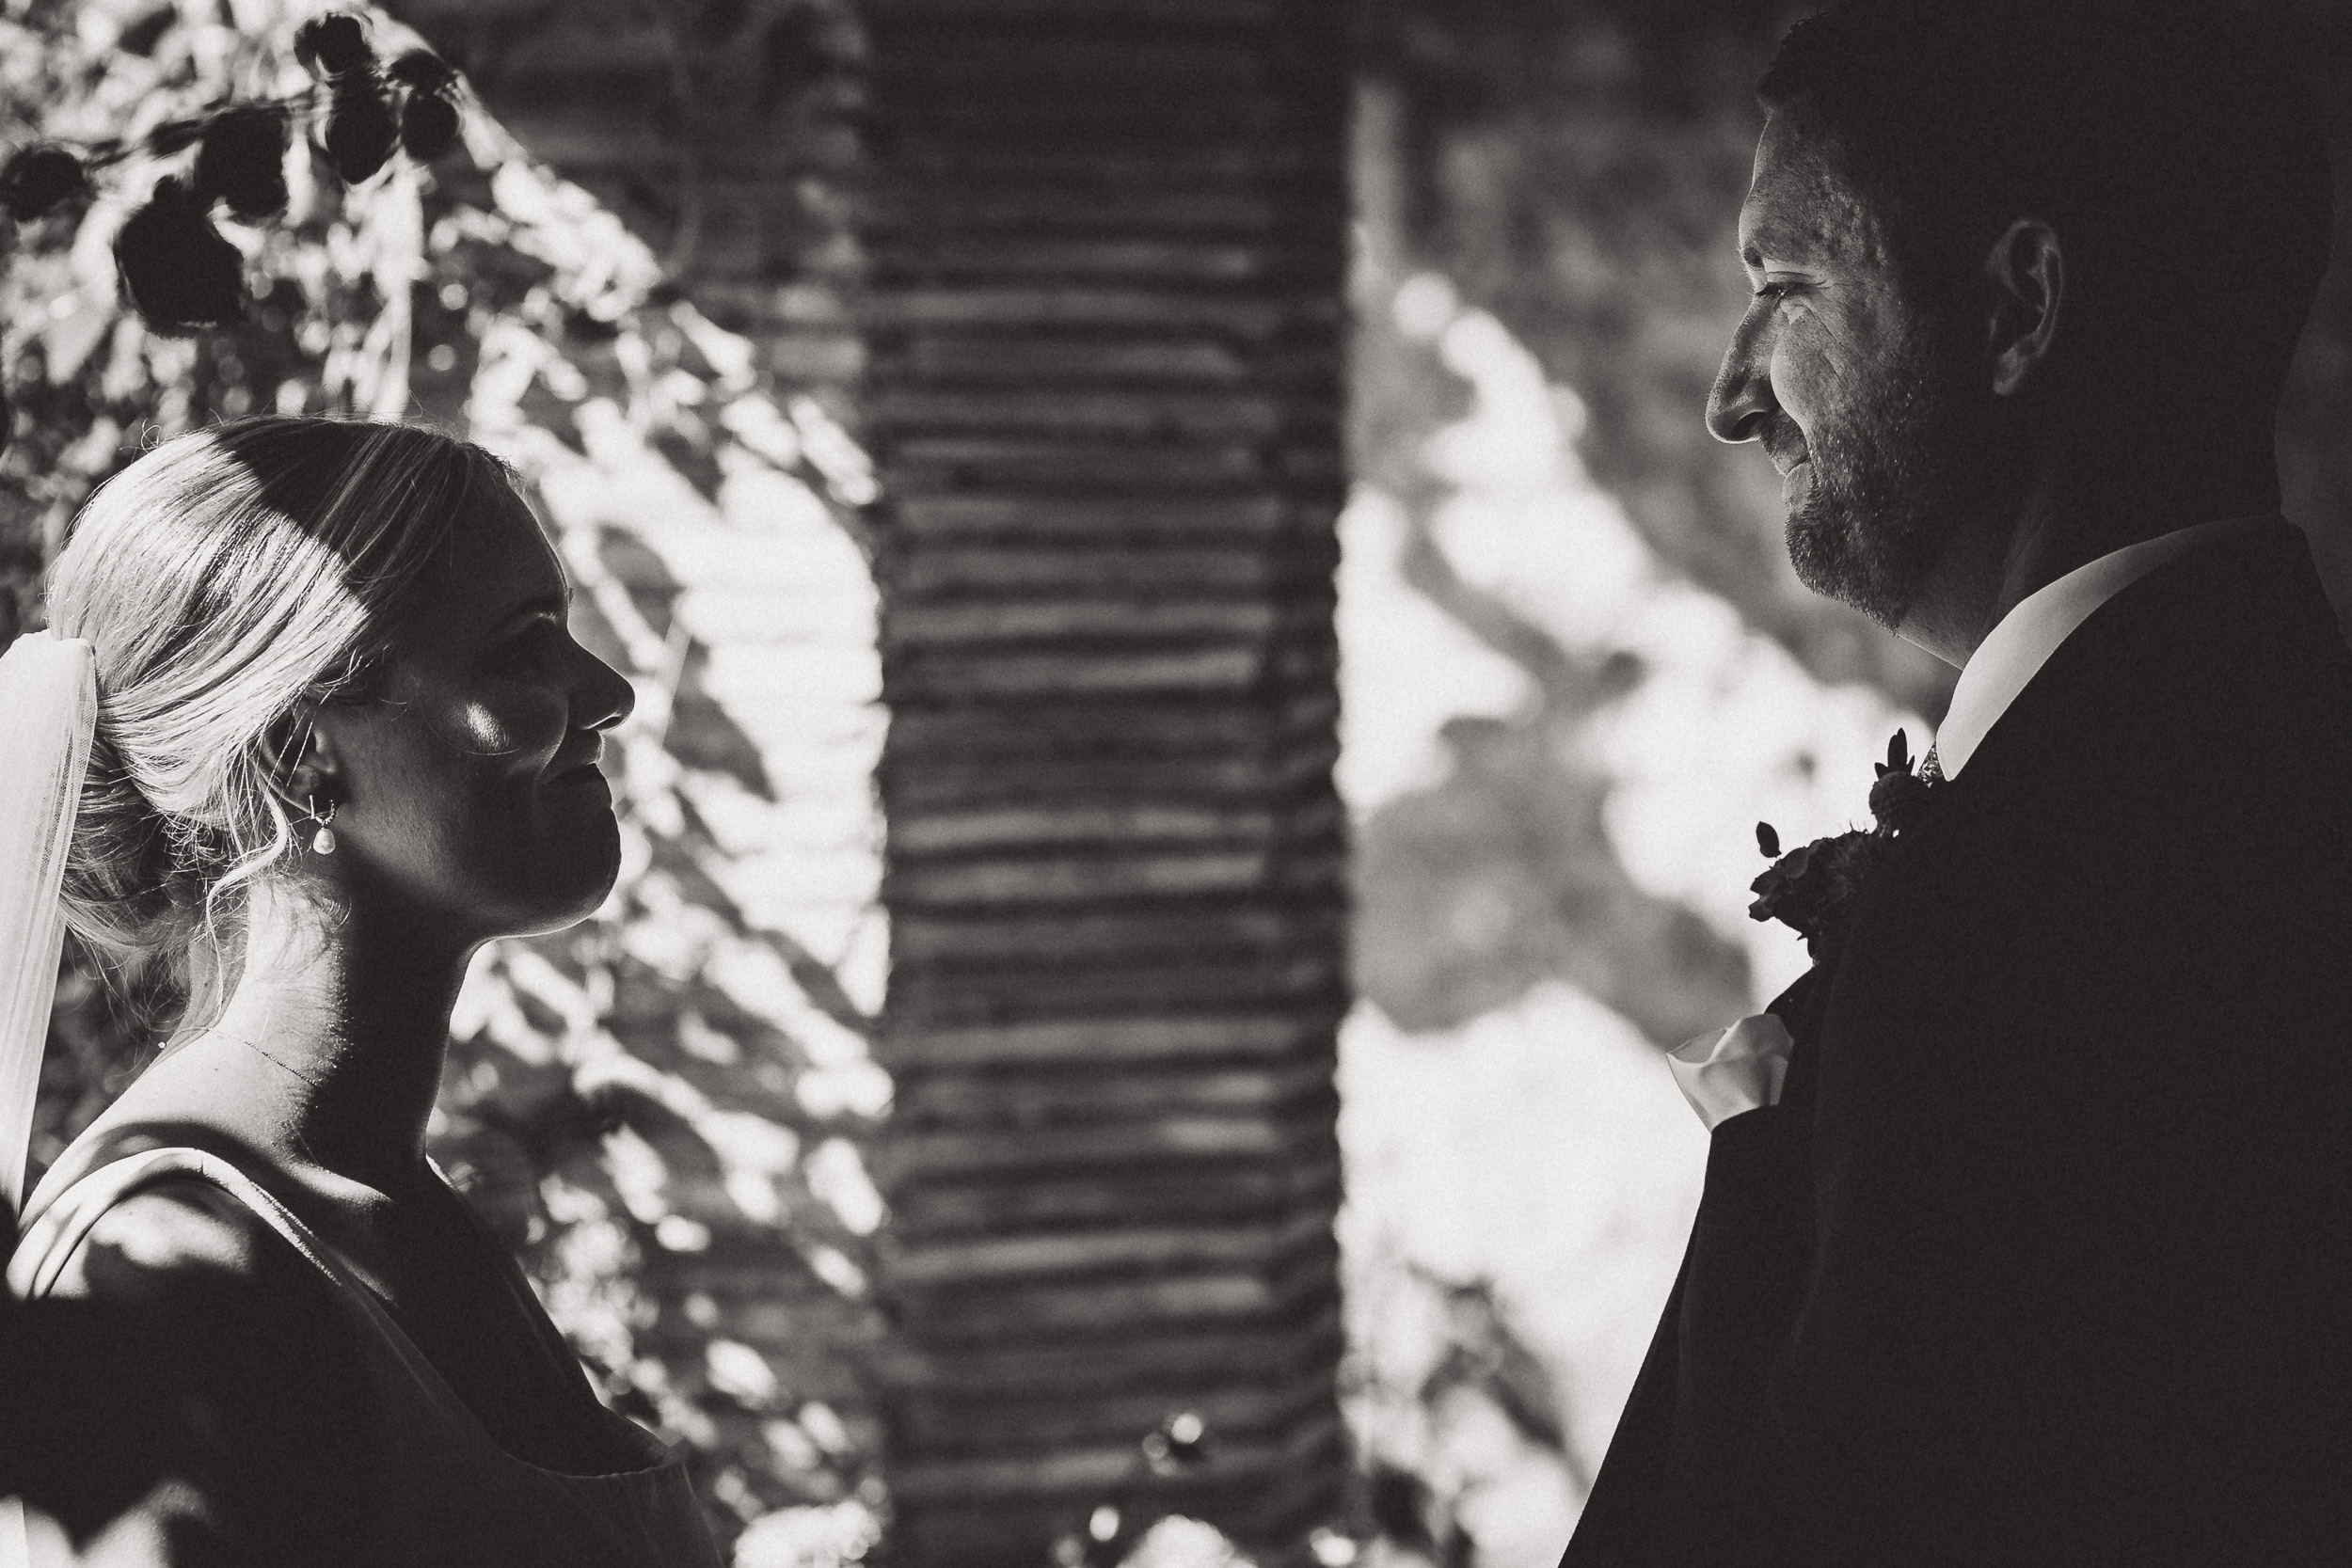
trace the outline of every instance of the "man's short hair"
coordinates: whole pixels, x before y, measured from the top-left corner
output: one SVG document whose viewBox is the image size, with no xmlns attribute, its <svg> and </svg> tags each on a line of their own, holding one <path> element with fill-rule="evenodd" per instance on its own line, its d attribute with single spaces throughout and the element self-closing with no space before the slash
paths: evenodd
<svg viewBox="0 0 2352 1568">
<path fill-rule="evenodd" d="M 2231 6 L 2189 0 L 1845 0 L 1793 26 L 1758 86 L 1767 109 L 1796 108 L 1829 136 L 1848 180 L 1878 219 L 1899 278 L 1931 307 L 1950 301 L 2012 220 L 2035 216 L 2053 225 L 2065 258 L 2078 344 L 2087 333 L 2104 370 L 2164 380 L 2133 390 L 2150 403 L 2268 421 L 2328 258 L 2333 191 L 2313 99 L 2266 25 Z"/>
</svg>

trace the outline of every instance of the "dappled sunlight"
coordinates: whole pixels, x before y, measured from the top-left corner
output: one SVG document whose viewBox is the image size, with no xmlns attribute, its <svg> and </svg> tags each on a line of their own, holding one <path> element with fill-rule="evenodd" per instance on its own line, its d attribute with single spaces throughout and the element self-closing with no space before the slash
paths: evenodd
<svg viewBox="0 0 2352 1568">
<path fill-rule="evenodd" d="M 1440 784 L 1453 764 L 1438 736 L 1446 721 L 1464 714 L 1508 718 L 1532 701 L 1532 682 L 1522 670 L 1491 649 L 1400 578 L 1399 562 L 1408 527 L 1392 499 L 1375 489 L 1359 486 L 1340 520 L 1341 556 L 1337 617 L 1343 657 L 1342 752 L 1335 769 L 1342 794 L 1359 813 L 1393 798 Z"/>
<path fill-rule="evenodd" d="M 870 1535 L 878 1433 L 855 1365 L 878 1331 L 868 1256 L 885 1216 L 864 1151 L 894 1092 L 870 1046 L 890 956 L 879 898 L 882 833 L 872 780 L 882 739 L 877 594 L 860 509 L 875 499 L 874 465 L 804 380 L 779 382 L 779 358 L 680 298 L 672 266 L 596 196 L 558 175 L 472 103 L 461 151 L 343 186 L 302 134 L 286 151 L 291 207 L 274 226 L 227 224 L 253 293 L 243 322 L 195 339 L 147 331 L 119 300 L 110 240 L 161 169 L 139 161 L 87 212 L 13 228 L 7 340 L 10 393 L 34 418 L 6 456 L 8 525 L 53 544 L 75 506 L 152 436 L 250 411 L 416 417 L 483 443 L 517 470 L 575 585 L 573 632 L 635 687 L 635 710 L 604 750 L 624 846 L 621 879 L 596 918 L 568 932 L 486 948 L 464 984 L 430 1147 L 454 1184 L 519 1259 L 609 1402 L 691 1449 L 696 1484 L 728 1536 L 775 1512 L 818 1511 L 844 1544 Z M 288 43 L 311 4 L 241 0 L 234 16 L 147 8 L 137 48 L 118 47 L 108 7 L 9 13 L 0 91 L 25 132 L 85 141 L 145 129 L 252 93 L 308 87 Z M 135 1030 L 86 984 L 60 993 L 89 1014 L 44 1116 L 46 1157 L 121 1087 Z M 421 41 L 380 11 L 368 24 L 388 55 Z"/>
</svg>

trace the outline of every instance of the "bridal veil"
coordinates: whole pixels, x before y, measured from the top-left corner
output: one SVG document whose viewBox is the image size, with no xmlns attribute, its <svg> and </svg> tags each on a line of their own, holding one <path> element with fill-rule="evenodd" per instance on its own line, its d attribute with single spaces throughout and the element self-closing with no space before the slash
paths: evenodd
<svg viewBox="0 0 2352 1568">
<path fill-rule="evenodd" d="M 59 893 L 97 712 L 94 656 L 89 642 L 40 633 L 19 637 L 0 663 L 0 1192 L 12 1214 L 22 1204 L 32 1117 L 65 928 Z"/>
</svg>

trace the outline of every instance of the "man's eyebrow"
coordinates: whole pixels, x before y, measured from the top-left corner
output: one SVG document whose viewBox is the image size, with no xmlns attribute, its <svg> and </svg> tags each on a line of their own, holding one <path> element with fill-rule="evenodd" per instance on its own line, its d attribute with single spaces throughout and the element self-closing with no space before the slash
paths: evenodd
<svg viewBox="0 0 2352 1568">
<path fill-rule="evenodd" d="M 1740 259 L 1747 267 L 1761 270 L 1766 257 L 1793 261 L 1802 257 L 1807 248 L 1797 231 L 1779 222 L 1768 218 L 1759 221 L 1740 245 Z"/>
</svg>

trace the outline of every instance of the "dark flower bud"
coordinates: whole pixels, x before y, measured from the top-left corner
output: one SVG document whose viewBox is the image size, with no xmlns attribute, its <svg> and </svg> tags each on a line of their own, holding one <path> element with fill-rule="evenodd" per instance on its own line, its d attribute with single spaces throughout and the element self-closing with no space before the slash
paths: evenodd
<svg viewBox="0 0 2352 1568">
<path fill-rule="evenodd" d="M 135 309 L 151 330 L 169 335 L 185 335 L 199 328 L 228 325 L 241 316 L 244 297 L 242 255 L 213 226 L 205 214 L 206 203 L 198 200 L 176 177 L 159 181 L 148 203 L 125 221 L 113 245 L 122 282 Z"/>
<path fill-rule="evenodd" d="M 358 184 L 376 173 L 389 158 L 399 139 L 399 125 L 373 82 L 363 79 L 351 79 L 337 84 L 323 135 L 324 148 L 338 175 L 347 184 Z"/>
<path fill-rule="evenodd" d="M 399 120 L 399 136 L 402 147 L 419 163 L 429 163 L 446 152 L 456 140 L 460 130 L 460 114 L 455 104 L 442 93 L 410 92 L 402 105 Z"/>
<path fill-rule="evenodd" d="M 1758 847 L 1761 853 L 1769 859 L 1777 859 L 1781 852 L 1777 832 L 1768 823 L 1758 821 L 1756 829 Z"/>
<path fill-rule="evenodd" d="M 365 24 L 358 16 L 344 12 L 332 12 L 305 23 L 294 34 L 294 49 L 298 62 L 314 73 L 331 79 L 373 64 L 375 56 L 367 38 Z"/>
<path fill-rule="evenodd" d="M 1899 832 L 1915 824 L 1921 816 L 1932 788 L 1925 780 L 1907 770 L 1887 772 L 1880 777 L 1872 786 L 1869 797 L 1869 808 L 1879 826 L 1886 831 Z"/>
<path fill-rule="evenodd" d="M 283 210 L 290 198 L 282 164 L 287 137 L 286 122 L 280 114 L 265 108 L 241 107 L 219 115 L 205 132 L 194 170 L 194 195 L 201 205 L 221 199 L 237 218 L 258 223 Z"/>
<path fill-rule="evenodd" d="M 88 188 L 87 175 L 80 159 L 65 149 L 48 144 L 39 144 L 15 150 L 0 167 L 0 206 L 20 222 L 40 217 Z"/>
<path fill-rule="evenodd" d="M 445 60 L 429 50 L 416 49 L 405 53 L 387 65 L 386 73 L 389 79 L 418 93 L 439 93 L 453 84 L 456 72 Z"/>
</svg>

